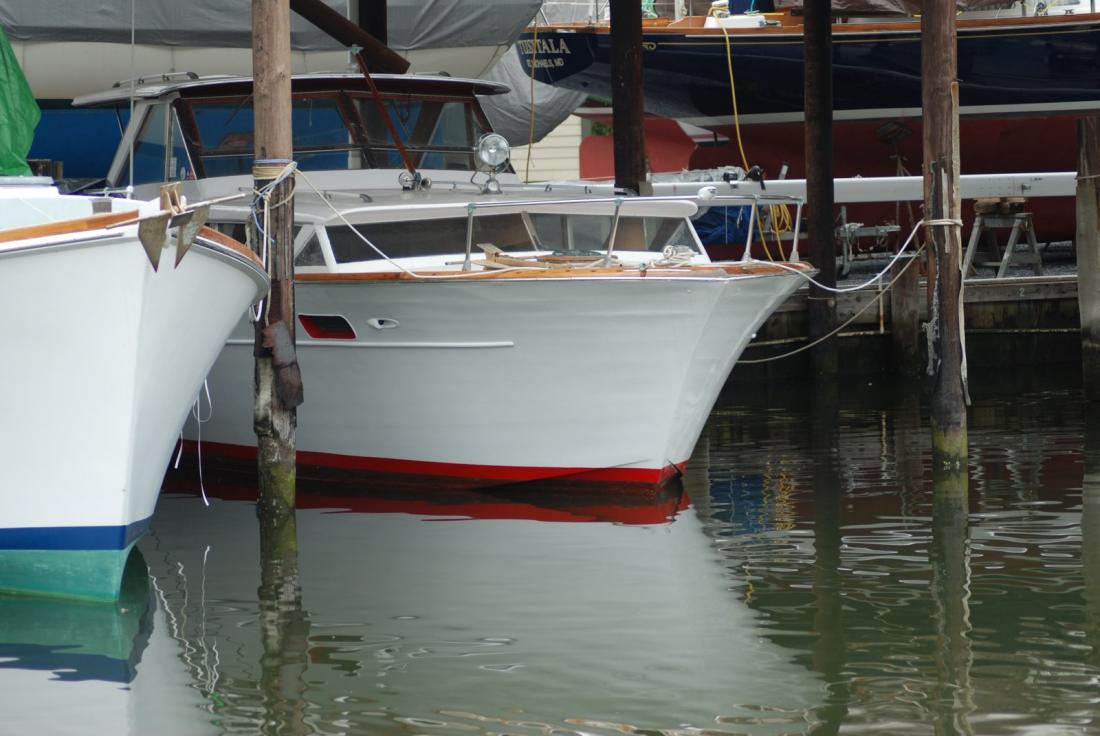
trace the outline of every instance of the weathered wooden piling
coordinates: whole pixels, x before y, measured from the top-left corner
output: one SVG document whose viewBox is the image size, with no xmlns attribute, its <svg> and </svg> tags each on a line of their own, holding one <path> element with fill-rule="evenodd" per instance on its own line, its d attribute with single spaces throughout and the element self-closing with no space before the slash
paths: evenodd
<svg viewBox="0 0 1100 736">
<path fill-rule="evenodd" d="M 1088 401 L 1100 401 L 1100 117 L 1090 116 L 1078 120 L 1078 178 L 1076 190 L 1076 239 L 1078 282 L 1078 297 L 1081 328 L 1083 383 Z"/>
<path fill-rule="evenodd" d="M 646 164 L 644 122 L 644 99 L 642 57 L 642 19 L 641 4 L 636 0 L 610 0 L 610 20 L 611 54 L 610 80 L 612 91 L 613 152 L 616 188 L 628 189 L 639 194 L 650 194 L 652 190 L 646 178 Z"/>
<path fill-rule="evenodd" d="M 917 375 L 921 369 L 920 358 L 920 307 L 919 266 L 908 259 L 902 259 L 894 267 L 890 276 L 895 279 L 890 291 L 890 327 L 892 346 L 892 358 L 895 372 L 902 375 Z"/>
<path fill-rule="evenodd" d="M 929 556 L 932 570 L 931 595 L 935 605 L 934 617 L 938 643 L 935 653 L 937 680 L 929 702 L 936 733 L 973 733 L 967 718 L 975 709 L 972 700 L 971 667 L 973 660 L 969 603 L 970 591 L 970 570 L 968 537 L 968 482 L 965 467 L 961 470 L 937 468 L 934 472 L 933 485 L 932 541 Z"/>
<path fill-rule="evenodd" d="M 804 28 L 804 73 L 805 143 L 807 210 L 806 220 L 810 262 L 819 269 L 816 281 L 831 288 L 836 285 L 836 248 L 834 238 L 833 129 L 832 52 L 831 15 L 830 3 L 805 3 Z M 812 342 L 830 333 L 836 326 L 836 294 L 811 284 L 808 307 L 809 335 Z M 822 384 L 833 382 L 837 374 L 838 364 L 836 341 L 829 339 L 817 344 L 811 352 L 815 379 Z"/>
<path fill-rule="evenodd" d="M 308 612 L 303 609 L 295 516 L 289 514 L 280 525 L 260 524 L 260 585 L 257 592 L 261 643 L 263 648 L 260 673 L 260 694 L 264 708 L 265 723 L 277 725 L 270 731 L 282 734 L 307 734 L 312 731 L 307 725 L 304 693 L 308 686 L 304 677 L 309 666 L 310 634 L 311 625 Z"/>
<path fill-rule="evenodd" d="M 1086 410 L 1083 455 L 1082 506 L 1080 521 L 1081 535 L 1081 563 L 1083 582 L 1082 596 L 1086 602 L 1084 628 L 1086 641 L 1093 648 L 1088 661 L 1095 667 L 1100 665 L 1100 418 L 1095 411 Z"/>
<path fill-rule="evenodd" d="M 939 470 L 957 471 L 966 469 L 968 447 L 964 379 L 962 284 L 961 202 L 959 184 L 959 151 L 956 12 L 954 0 L 926 0 L 921 19 L 924 188 L 925 194 L 925 224 L 930 247 L 928 276 L 932 300 L 929 306 L 928 342 L 929 354 L 928 371 L 932 388 L 931 417 L 934 461 Z"/>
<path fill-rule="evenodd" d="M 259 516 L 274 526 L 293 516 L 295 505 L 296 467 L 296 408 L 302 397 L 294 346 L 293 233 L 293 176 L 284 175 L 292 157 L 289 0 L 252 0 L 255 135 L 254 142 L 254 188 L 266 194 L 255 199 L 263 232 L 254 231 L 253 246 L 266 255 L 272 290 L 263 302 L 255 332 L 255 396 L 254 427 L 258 440 Z"/>
</svg>

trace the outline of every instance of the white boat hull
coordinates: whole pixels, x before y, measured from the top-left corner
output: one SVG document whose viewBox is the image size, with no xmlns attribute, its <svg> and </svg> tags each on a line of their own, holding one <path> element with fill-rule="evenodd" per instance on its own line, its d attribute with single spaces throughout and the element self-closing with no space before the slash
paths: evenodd
<svg viewBox="0 0 1100 736">
<path fill-rule="evenodd" d="M 740 353 L 764 319 L 802 281 L 794 274 L 721 278 L 638 277 L 445 281 L 298 281 L 296 293 L 298 315 L 341 315 L 354 327 L 355 339 L 312 339 L 299 325 L 298 352 L 305 388 L 305 402 L 298 410 L 297 444 L 299 468 L 314 466 L 406 476 L 430 476 L 475 485 L 553 479 L 658 484 L 686 463 L 712 406 Z M 200 427 L 189 421 L 187 437 L 201 440 L 203 454 L 248 455 L 255 442 L 252 427 L 252 331 L 241 326 L 211 371 L 212 413 Z"/>
<path fill-rule="evenodd" d="M 4 454 L 0 477 L 0 589 L 113 599 L 129 548 L 150 522 L 164 473 L 186 415 L 225 338 L 250 302 L 259 297 L 265 282 L 261 269 L 244 256 L 198 240 L 176 267 L 174 240 L 162 252 L 159 270 L 154 271 L 133 226 L 0 244 L 0 313 L 6 315 L 0 334 L 10 359 L 0 362 L 0 444 Z"/>
</svg>

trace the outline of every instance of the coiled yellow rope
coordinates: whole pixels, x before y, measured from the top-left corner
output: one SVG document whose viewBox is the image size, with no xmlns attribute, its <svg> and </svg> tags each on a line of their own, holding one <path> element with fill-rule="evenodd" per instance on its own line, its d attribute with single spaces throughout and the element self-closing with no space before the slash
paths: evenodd
<svg viewBox="0 0 1100 736">
<path fill-rule="evenodd" d="M 732 105 L 735 136 L 745 171 L 751 168 L 745 151 L 741 134 L 732 57 L 731 41 L 726 27 L 719 15 L 719 9 L 712 7 L 709 14 L 715 18 L 724 36 L 727 66 Z M 782 233 L 791 231 L 792 225 L 790 210 L 786 205 L 769 205 L 768 209 L 776 245 L 781 260 L 786 260 L 782 246 L 781 237 Z M 757 212 L 757 229 L 762 247 L 768 260 L 774 260 L 768 246 L 761 218 Z M 799 236 L 794 234 L 795 239 Z"/>
</svg>

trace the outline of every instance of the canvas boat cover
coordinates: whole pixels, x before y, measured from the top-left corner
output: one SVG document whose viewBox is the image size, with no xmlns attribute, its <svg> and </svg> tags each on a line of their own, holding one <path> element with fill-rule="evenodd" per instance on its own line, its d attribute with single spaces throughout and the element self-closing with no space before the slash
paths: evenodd
<svg viewBox="0 0 1100 736">
<path fill-rule="evenodd" d="M 587 94 L 535 81 L 532 85 L 529 72 L 524 69 L 519 56 L 514 50 L 509 50 L 484 76 L 487 80 L 499 82 L 508 86 L 510 91 L 502 95 L 481 98 L 481 103 L 495 131 L 505 136 L 512 146 L 525 145 L 532 141 L 537 142 L 563 122 L 579 106 L 587 99 Z M 535 22 L 541 24 L 587 20 L 590 9 L 589 3 L 546 3 Z M 534 127 L 532 132 L 532 102 L 534 106 Z"/>
<path fill-rule="evenodd" d="M 32 173 L 26 160 L 40 115 L 38 106 L 10 44 L 1 27 L 0 30 L 0 176 L 28 176 Z"/>
<path fill-rule="evenodd" d="M 388 0 L 388 44 L 396 50 L 499 45 L 502 39 L 515 39 L 538 11 L 542 0 Z M 133 5 L 135 43 L 172 46 L 248 48 L 251 44 L 251 0 L 141 0 Z M 26 42 L 78 42 L 129 43 L 131 39 L 131 0 L 34 0 L 0 0 L 0 28 L 6 28 L 11 39 Z M 342 48 L 340 44 L 292 12 L 291 27 L 292 47 L 306 51 Z M 345 0 L 324 0 L 332 8 L 346 16 L 349 3 Z"/>
</svg>

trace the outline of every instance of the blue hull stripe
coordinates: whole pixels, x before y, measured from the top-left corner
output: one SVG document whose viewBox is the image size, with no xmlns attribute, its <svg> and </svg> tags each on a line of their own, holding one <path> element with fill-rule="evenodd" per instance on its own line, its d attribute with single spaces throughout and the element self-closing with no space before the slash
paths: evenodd
<svg viewBox="0 0 1100 736">
<path fill-rule="evenodd" d="M 125 526 L 97 526 L 0 528 L 0 549 L 15 550 L 122 550 L 127 548 L 148 529 L 152 516 Z"/>
</svg>

